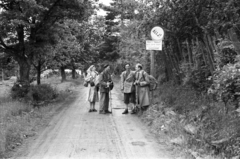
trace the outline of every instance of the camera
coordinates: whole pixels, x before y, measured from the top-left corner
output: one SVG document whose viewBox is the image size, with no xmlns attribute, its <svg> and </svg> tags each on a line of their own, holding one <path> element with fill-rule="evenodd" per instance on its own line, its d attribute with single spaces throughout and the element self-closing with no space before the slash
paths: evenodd
<svg viewBox="0 0 240 159">
<path fill-rule="evenodd" d="M 95 83 L 92 81 L 91 80 L 90 85 L 91 87 L 95 86 Z"/>
<path fill-rule="evenodd" d="M 141 82 L 137 81 L 136 80 L 135 85 L 140 85 L 140 83 Z"/>
</svg>

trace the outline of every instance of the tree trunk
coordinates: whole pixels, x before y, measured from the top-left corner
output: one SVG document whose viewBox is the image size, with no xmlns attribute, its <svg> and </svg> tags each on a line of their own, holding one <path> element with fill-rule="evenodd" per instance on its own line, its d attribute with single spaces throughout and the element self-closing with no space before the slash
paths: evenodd
<svg viewBox="0 0 240 159">
<path fill-rule="evenodd" d="M 186 40 L 187 48 L 188 52 L 188 56 L 190 65 L 191 67 L 193 63 L 193 59 L 192 54 L 188 40 Z"/>
<path fill-rule="evenodd" d="M 197 53 L 198 53 L 196 41 L 195 43 L 194 39 L 192 39 L 191 42 L 191 47 L 189 48 L 191 48 L 193 63 L 194 68 L 195 66 L 198 67 L 199 65 L 198 66 L 199 62 L 198 64 Z M 194 46 L 195 48 L 195 53 L 194 50 Z"/>
<path fill-rule="evenodd" d="M 214 61 L 212 55 L 212 53 L 213 55 L 212 50 L 207 39 L 207 37 L 205 34 L 204 38 L 204 42 L 205 44 L 204 45 L 207 50 L 207 56 L 209 63 L 211 73 L 213 74 L 214 69 L 215 71 L 214 66 Z"/>
<path fill-rule="evenodd" d="M 65 67 L 60 67 L 61 76 L 62 78 L 61 82 L 67 81 L 66 80 L 66 78 Z"/>
<path fill-rule="evenodd" d="M 181 46 L 178 38 L 177 39 L 177 44 L 180 57 L 180 60 L 183 60 L 184 59 Z"/>
<path fill-rule="evenodd" d="M 19 65 L 19 76 L 20 74 L 19 81 L 20 83 L 24 83 L 29 85 L 30 83 L 29 78 L 31 66 L 29 62 L 28 63 L 27 59 L 21 58 L 22 59 L 18 59 L 18 61 L 17 61 Z"/>
<path fill-rule="evenodd" d="M 170 51 L 172 51 L 173 58 L 174 64 L 175 62 L 177 72 L 179 73 L 180 71 L 180 67 L 179 69 L 180 63 L 180 57 L 175 53 L 174 52 L 174 46 L 172 45 L 170 45 Z"/>
<path fill-rule="evenodd" d="M 204 52 L 203 45 L 202 46 L 198 38 L 196 38 L 196 42 L 199 48 L 199 50 L 202 54 L 202 57 L 205 65 L 207 66 L 208 64 L 207 59 Z"/>
<path fill-rule="evenodd" d="M 207 40 L 208 38 L 209 44 L 210 46 L 213 51 L 215 50 L 216 51 L 214 44 L 213 39 L 210 35 L 207 35 Z M 213 56 L 214 58 L 214 53 Z"/>
<path fill-rule="evenodd" d="M 179 72 L 177 64 L 174 60 L 174 57 L 172 57 L 171 53 L 172 52 L 167 49 L 169 48 L 166 48 L 165 51 L 166 51 L 166 55 L 167 55 L 171 64 L 172 70 L 171 69 L 172 73 L 172 79 L 176 79 L 174 81 L 178 83 L 179 85 L 180 81 L 179 76 Z"/>
<path fill-rule="evenodd" d="M 37 85 L 40 85 L 41 83 L 41 62 L 39 59 L 37 69 Z"/>
<path fill-rule="evenodd" d="M 18 82 L 20 78 L 20 72 L 19 74 L 20 70 L 19 72 L 20 69 L 18 64 L 16 70 L 16 72 L 15 72 L 17 79 Z"/>
<path fill-rule="evenodd" d="M 212 38 L 207 34 L 206 37 L 207 42 L 208 40 L 208 44 L 211 54 L 211 58 L 214 63 L 214 53 L 215 47 L 214 47 Z"/>
<path fill-rule="evenodd" d="M 72 70 L 72 79 L 76 79 L 76 69 L 74 67 Z"/>
<path fill-rule="evenodd" d="M 165 67 L 166 81 L 170 81 L 172 76 L 172 68 L 171 63 L 170 63 L 168 58 L 167 57 L 167 52 L 166 54 L 165 49 L 163 49 L 163 58 L 165 63 Z"/>
<path fill-rule="evenodd" d="M 2 82 L 4 82 L 4 69 L 2 67 Z"/>
<path fill-rule="evenodd" d="M 199 47 L 201 47 L 204 59 L 207 65 L 208 67 L 209 65 L 209 69 L 212 74 L 214 70 L 214 66 L 213 63 L 211 59 L 211 55 L 209 53 L 209 48 L 206 46 L 207 45 L 202 42 L 199 42 L 201 46 Z M 204 49 L 206 49 L 207 55 L 205 55 Z"/>
</svg>

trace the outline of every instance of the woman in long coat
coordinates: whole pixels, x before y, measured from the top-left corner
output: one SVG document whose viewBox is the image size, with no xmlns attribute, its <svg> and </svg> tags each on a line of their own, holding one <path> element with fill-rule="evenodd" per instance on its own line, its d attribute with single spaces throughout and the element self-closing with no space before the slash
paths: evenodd
<svg viewBox="0 0 240 159">
<path fill-rule="evenodd" d="M 146 72 L 142 69 L 142 65 L 141 64 L 137 64 L 135 69 L 136 69 L 136 78 L 135 82 L 136 88 L 136 102 L 139 107 L 143 109 L 147 109 L 147 108 L 150 104 L 150 103 L 149 83 L 150 81 Z"/>
<path fill-rule="evenodd" d="M 87 73 L 87 77 L 84 79 L 89 83 L 88 86 L 89 88 L 87 100 L 89 101 L 90 105 L 89 113 L 90 112 L 96 112 L 97 110 L 95 108 L 95 103 L 99 101 L 98 92 L 96 88 L 96 86 L 98 83 L 98 71 L 97 73 L 96 69 L 94 65 L 92 65 L 88 68 Z"/>
</svg>

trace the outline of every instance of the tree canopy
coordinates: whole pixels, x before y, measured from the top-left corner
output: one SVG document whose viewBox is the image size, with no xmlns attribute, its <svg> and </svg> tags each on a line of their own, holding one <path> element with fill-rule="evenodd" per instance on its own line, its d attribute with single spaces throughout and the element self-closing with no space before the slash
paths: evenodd
<svg viewBox="0 0 240 159">
<path fill-rule="evenodd" d="M 87 17 L 93 13 L 91 6 L 91 1 L 84 1 L 76 0 L 72 1 L 62 0 L 48 0 L 44 1 L 40 0 L 25 0 L 21 1 L 15 0 L 3 0 L 0 2 L 0 6 L 2 10 L 0 18 L 1 22 L 0 37 L 0 47 L 1 51 L 13 57 L 18 63 L 20 67 L 20 81 L 28 83 L 29 81 L 29 77 L 30 67 L 34 57 L 42 49 L 38 49 L 45 46 L 49 44 L 54 45 L 59 42 L 57 37 L 55 36 L 60 23 L 61 23 L 66 19 L 74 19 L 80 21 L 87 19 Z"/>
</svg>

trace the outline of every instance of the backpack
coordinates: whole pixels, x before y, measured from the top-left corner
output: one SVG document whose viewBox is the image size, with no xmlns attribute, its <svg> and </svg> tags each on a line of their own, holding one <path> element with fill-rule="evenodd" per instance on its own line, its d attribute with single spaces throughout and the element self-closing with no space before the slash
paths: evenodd
<svg viewBox="0 0 240 159">
<path fill-rule="evenodd" d="M 151 75 L 149 75 L 149 74 L 145 72 L 146 73 L 143 73 L 143 77 L 146 78 L 144 76 L 147 76 L 149 79 L 149 84 L 148 84 L 150 92 L 151 91 L 153 91 L 157 89 L 158 82 L 157 82 L 156 78 L 155 78 Z"/>
<path fill-rule="evenodd" d="M 148 75 L 150 83 L 149 84 L 149 90 L 152 91 L 157 89 L 158 83 L 156 79 L 156 77 L 155 79 L 152 75 Z"/>
</svg>

